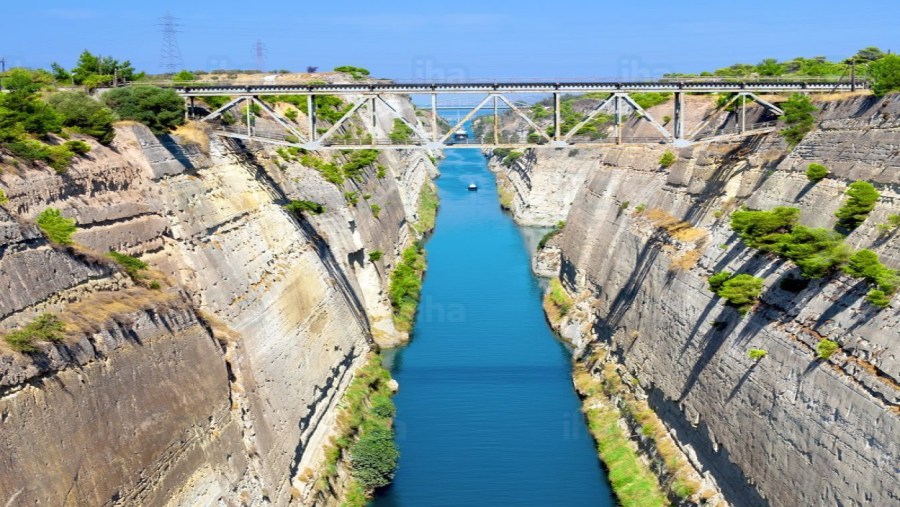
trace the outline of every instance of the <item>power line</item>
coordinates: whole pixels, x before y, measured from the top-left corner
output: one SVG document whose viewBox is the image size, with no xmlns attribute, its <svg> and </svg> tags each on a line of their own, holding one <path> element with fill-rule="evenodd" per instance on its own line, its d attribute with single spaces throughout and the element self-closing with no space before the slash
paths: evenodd
<svg viewBox="0 0 900 507">
<path fill-rule="evenodd" d="M 254 49 L 256 60 L 256 66 L 257 70 L 263 71 L 265 67 L 265 56 L 267 51 L 265 45 L 258 38 L 254 45 Z"/>
<path fill-rule="evenodd" d="M 163 35 L 160 57 L 160 64 L 164 71 L 171 73 L 175 73 L 183 67 L 183 61 L 179 45 L 178 46 L 177 35 L 180 31 L 179 29 L 182 25 L 178 23 L 178 19 L 168 13 L 162 17 L 157 25 L 162 27 L 161 31 Z"/>
</svg>

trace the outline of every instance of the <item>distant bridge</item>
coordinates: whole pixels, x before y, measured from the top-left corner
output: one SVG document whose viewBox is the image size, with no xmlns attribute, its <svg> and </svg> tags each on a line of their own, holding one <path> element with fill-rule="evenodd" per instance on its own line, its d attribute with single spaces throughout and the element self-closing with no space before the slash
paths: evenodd
<svg viewBox="0 0 900 507">
<path fill-rule="evenodd" d="M 242 103 L 247 104 L 245 126 L 217 126 L 216 135 L 312 150 L 379 149 L 441 149 L 449 147 L 485 149 L 499 147 L 575 147 L 606 146 L 612 143 L 669 143 L 680 146 L 772 131 L 777 126 L 773 123 L 746 125 L 746 103 L 753 100 L 778 116 L 784 111 L 759 96 L 765 94 L 790 93 L 827 93 L 867 88 L 869 83 L 852 81 L 766 79 L 747 82 L 709 79 L 681 79 L 637 82 L 546 82 L 401 83 L 389 82 L 272 84 L 195 84 L 173 85 L 176 92 L 188 101 L 188 114 L 191 118 L 197 110 L 193 99 L 214 96 L 227 96 L 232 100 L 198 120 L 213 122 L 230 109 Z M 689 131 L 684 128 L 684 94 L 734 94 L 722 108 L 735 104 L 738 117 L 736 126 L 728 131 L 706 132 L 710 118 Z M 375 125 L 377 108 L 384 108 L 411 129 L 412 135 L 402 140 L 336 138 L 337 134 L 355 114 L 364 115 Z M 560 103 L 563 94 L 607 94 L 579 123 L 567 131 L 563 131 Z M 673 129 L 669 131 L 638 104 L 630 93 L 665 92 L 674 94 Z M 301 132 L 299 124 L 279 114 L 259 97 L 293 95 L 305 96 L 307 101 L 307 133 Z M 552 130 L 548 133 L 523 111 L 524 106 L 509 97 L 523 94 L 544 94 L 552 96 Z M 398 95 L 430 97 L 430 128 L 405 118 L 385 97 Z M 320 133 L 315 104 L 317 96 L 334 95 L 350 99 L 351 106 L 343 116 Z M 482 110 L 492 111 L 494 128 L 488 139 L 454 139 L 454 134 Z M 604 110 L 614 115 L 613 136 L 607 139 L 584 141 L 577 134 Z M 500 109 L 509 110 L 522 119 L 537 135 L 512 139 L 500 136 L 499 113 Z M 651 125 L 661 134 L 659 138 L 624 136 L 622 130 L 623 107 Z M 284 130 L 260 129 L 255 127 L 251 115 L 253 103 Z M 466 114 L 448 129 L 442 129 L 438 117 L 439 109 L 467 110 Z M 447 94 L 470 98 L 472 103 L 466 106 L 448 106 L 439 104 L 438 97 Z"/>
</svg>

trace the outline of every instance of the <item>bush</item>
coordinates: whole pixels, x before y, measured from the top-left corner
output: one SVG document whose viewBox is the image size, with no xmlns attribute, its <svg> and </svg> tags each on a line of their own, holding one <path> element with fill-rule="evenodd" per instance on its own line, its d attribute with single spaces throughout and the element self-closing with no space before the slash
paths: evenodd
<svg viewBox="0 0 900 507">
<path fill-rule="evenodd" d="M 393 125 L 392 130 L 389 135 L 391 141 L 396 144 L 405 144 L 409 143 L 415 131 L 404 122 L 398 118 L 393 119 Z"/>
<path fill-rule="evenodd" d="M 840 349 L 839 345 L 835 342 L 828 339 L 823 339 L 818 342 L 816 346 L 817 354 L 817 358 L 820 359 L 828 360 L 836 351 Z"/>
<path fill-rule="evenodd" d="M 113 250 L 108 253 L 107 256 L 117 263 L 126 273 L 131 279 L 136 281 L 145 277 L 143 271 L 147 269 L 148 265 L 139 259 Z"/>
<path fill-rule="evenodd" d="M 877 307 L 882 308 L 889 306 L 891 298 L 886 292 L 878 289 L 872 289 L 867 293 L 866 300 L 871 304 Z"/>
<path fill-rule="evenodd" d="M 408 331 L 411 327 L 417 308 L 420 296 L 422 281 L 422 275 L 425 269 L 425 260 L 424 253 L 416 244 L 404 250 L 401 261 L 391 274 L 388 293 L 393 308 L 395 326 L 402 331 Z"/>
<path fill-rule="evenodd" d="M 349 73 L 355 79 L 360 79 L 370 75 L 370 71 L 364 68 L 352 66 L 340 66 L 334 68 L 334 71 L 339 72 Z"/>
<path fill-rule="evenodd" d="M 718 294 L 719 290 L 721 289 L 723 284 L 732 277 L 732 273 L 727 271 L 723 271 L 713 275 L 708 278 L 708 287 L 711 292 Z"/>
<path fill-rule="evenodd" d="M 371 252 L 370 252 L 368 256 L 370 261 L 372 262 L 376 262 L 382 259 L 383 255 L 383 252 L 379 250 L 375 250 Z"/>
<path fill-rule="evenodd" d="M 111 109 L 82 92 L 60 92 L 50 96 L 48 100 L 51 105 L 63 118 L 62 124 L 76 131 L 93 137 L 103 144 L 109 144 L 116 134 L 113 127 L 114 115 Z"/>
<path fill-rule="evenodd" d="M 827 167 L 821 164 L 815 163 L 811 163 L 808 167 L 806 171 L 806 175 L 809 181 L 815 183 L 820 181 L 826 177 L 829 173 Z"/>
<path fill-rule="evenodd" d="M 303 200 L 292 200 L 291 202 L 283 206 L 285 210 L 299 214 L 304 213 L 321 214 L 325 212 L 326 208 L 321 204 L 313 201 Z"/>
<path fill-rule="evenodd" d="M 378 205 L 373 203 L 370 207 L 372 213 L 375 218 L 379 218 L 381 209 L 383 209 Z"/>
<path fill-rule="evenodd" d="M 811 99 L 806 95 L 795 93 L 781 106 L 784 113 L 782 118 L 788 127 L 782 130 L 781 133 L 790 146 L 796 146 L 803 138 L 807 133 L 811 131 L 815 123 L 815 116 L 812 114 L 818 110 L 816 106 L 812 104 Z"/>
<path fill-rule="evenodd" d="M 844 264 L 850 258 L 850 249 L 843 242 L 843 236 L 834 231 L 821 228 L 811 228 L 797 224 L 789 233 L 780 236 L 773 250 L 792 261 L 800 268 L 803 275 L 808 278 L 818 278 L 826 276 L 834 267 Z"/>
<path fill-rule="evenodd" d="M 868 65 L 868 72 L 873 81 L 872 88 L 876 96 L 882 96 L 892 91 L 900 90 L 900 55 L 886 55 Z"/>
<path fill-rule="evenodd" d="M 396 469 L 399 453 L 394 442 L 393 433 L 389 428 L 376 426 L 366 429 L 360 438 L 352 447 L 350 461 L 353 476 L 366 488 L 374 488 L 386 486 L 393 479 Z"/>
<path fill-rule="evenodd" d="M 0 206 L 5 205 L 9 202 L 9 199 L 5 192 L 1 189 L 0 190 Z"/>
<path fill-rule="evenodd" d="M 36 341 L 52 341 L 57 342 L 63 339 L 62 333 L 65 328 L 64 324 L 54 315 L 45 313 L 40 316 L 34 321 L 28 324 L 22 328 L 11 332 L 4 336 L 4 340 L 15 350 L 19 352 L 33 352 L 37 350 L 33 343 Z"/>
<path fill-rule="evenodd" d="M 887 222 L 882 224 L 878 224 L 878 229 L 880 234 L 886 234 L 899 228 L 900 228 L 900 214 L 892 214 L 887 217 Z"/>
<path fill-rule="evenodd" d="M 767 351 L 763 349 L 751 348 L 748 352 L 749 358 L 755 361 L 759 361 L 767 355 Z"/>
<path fill-rule="evenodd" d="M 39 214 L 36 220 L 37 225 L 49 240 L 54 243 L 62 245 L 68 245 L 72 243 L 71 236 L 77 229 L 75 220 L 63 217 L 59 209 L 52 208 L 47 208 Z"/>
<path fill-rule="evenodd" d="M 91 149 L 90 145 L 83 141 L 77 140 L 71 140 L 73 141 L 68 141 L 63 144 L 66 148 L 75 154 L 79 155 L 83 155 L 88 153 Z"/>
<path fill-rule="evenodd" d="M 152 86 L 135 86 L 114 89 L 107 92 L 103 95 L 103 100 L 121 119 L 137 121 L 146 125 L 156 134 L 161 135 L 184 122 L 185 105 L 183 99 L 173 90 L 160 88 Z"/>
<path fill-rule="evenodd" d="M 850 230 L 854 229 L 864 222 L 868 215 L 874 208 L 877 201 L 880 195 L 871 183 L 864 181 L 856 181 L 850 185 L 846 192 L 848 199 L 836 213 L 840 225 Z"/>
<path fill-rule="evenodd" d="M 563 287 L 559 279 L 554 278 L 550 280 L 548 296 L 550 300 L 559 310 L 560 315 L 563 316 L 569 312 L 572 306 L 573 302 L 572 298 L 568 294 Z"/>
<path fill-rule="evenodd" d="M 566 221 L 560 221 L 555 225 L 553 229 L 545 234 L 541 239 L 538 244 L 537 249 L 539 250 L 543 249 L 550 240 L 557 235 L 560 234 L 565 226 Z"/>
<path fill-rule="evenodd" d="M 789 232 L 799 219 L 800 209 L 791 207 L 776 207 L 770 211 L 740 210 L 731 214 L 731 227 L 748 246 L 768 250 L 773 249 L 782 235 Z"/>
<path fill-rule="evenodd" d="M 661 157 L 659 160 L 660 167 L 667 168 L 671 166 L 675 163 L 677 159 L 675 154 L 671 151 L 667 150 Z"/>
<path fill-rule="evenodd" d="M 727 300 L 730 305 L 736 306 L 741 314 L 746 314 L 760 295 L 764 285 L 764 280 L 748 274 L 739 274 L 725 281 L 717 292 L 720 297 Z"/>
<path fill-rule="evenodd" d="M 852 276 L 865 279 L 868 282 L 875 285 L 877 289 L 889 295 L 894 293 L 900 283 L 897 271 L 888 268 L 882 264 L 875 253 L 868 249 L 864 249 L 855 253 L 844 268 L 845 272 Z"/>
</svg>

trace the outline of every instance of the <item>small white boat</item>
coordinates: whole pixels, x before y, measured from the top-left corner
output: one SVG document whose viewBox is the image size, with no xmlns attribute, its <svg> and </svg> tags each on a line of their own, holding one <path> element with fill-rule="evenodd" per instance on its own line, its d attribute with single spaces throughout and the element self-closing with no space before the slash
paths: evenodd
<svg viewBox="0 0 900 507">
<path fill-rule="evenodd" d="M 469 184 L 468 189 L 470 191 L 477 191 L 478 188 L 476 184 L 474 182 Z"/>
</svg>

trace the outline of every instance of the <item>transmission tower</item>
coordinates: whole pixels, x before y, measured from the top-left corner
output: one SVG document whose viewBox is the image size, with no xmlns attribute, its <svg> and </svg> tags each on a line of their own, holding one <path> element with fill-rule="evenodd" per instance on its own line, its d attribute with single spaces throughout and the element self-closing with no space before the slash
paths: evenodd
<svg viewBox="0 0 900 507">
<path fill-rule="evenodd" d="M 256 60 L 256 67 L 258 71 L 263 71 L 265 67 L 265 62 L 266 48 L 262 41 L 258 39 L 254 45 L 254 49 Z"/>
<path fill-rule="evenodd" d="M 179 29 L 182 25 L 178 23 L 176 18 L 168 13 L 161 18 L 158 24 L 161 28 L 163 36 L 161 50 L 161 66 L 166 73 L 174 73 L 180 70 L 183 66 L 183 62 L 181 53 L 177 39 L 177 34 L 181 32 Z"/>
</svg>

